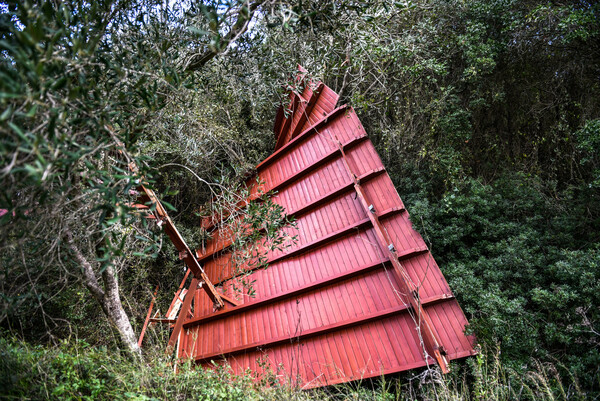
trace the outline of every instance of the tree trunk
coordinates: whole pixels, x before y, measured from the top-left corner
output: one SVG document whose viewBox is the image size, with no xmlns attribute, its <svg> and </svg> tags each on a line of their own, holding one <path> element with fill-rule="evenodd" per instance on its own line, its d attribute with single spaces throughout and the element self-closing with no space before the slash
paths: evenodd
<svg viewBox="0 0 600 401">
<path fill-rule="evenodd" d="M 103 273 L 103 279 L 106 291 L 102 307 L 105 313 L 117 329 L 124 344 L 128 347 L 129 351 L 135 354 L 140 354 L 140 348 L 138 345 L 136 336 L 133 330 L 129 319 L 123 308 L 122 303 L 120 299 L 118 282 L 115 276 L 113 268 L 109 265 Z"/>
<path fill-rule="evenodd" d="M 95 299 L 97 300 L 105 314 L 117 330 L 122 342 L 132 354 L 139 356 L 141 351 L 129 319 L 123 308 L 119 293 L 119 285 L 112 267 L 108 266 L 102 274 L 103 287 L 98 280 L 91 264 L 74 241 L 71 231 L 66 231 L 67 242 L 70 249 L 81 266 L 83 274 L 83 282 Z"/>
</svg>

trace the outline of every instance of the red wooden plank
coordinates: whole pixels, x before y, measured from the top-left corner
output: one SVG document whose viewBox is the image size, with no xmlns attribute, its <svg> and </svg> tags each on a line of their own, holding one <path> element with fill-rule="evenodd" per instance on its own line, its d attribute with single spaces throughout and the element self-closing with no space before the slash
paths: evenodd
<svg viewBox="0 0 600 401">
<path fill-rule="evenodd" d="M 259 164 L 256 168 L 259 171 L 274 162 L 283 154 L 291 149 L 293 149 L 296 144 L 303 140 L 305 136 L 315 133 L 318 128 L 324 125 L 329 121 L 347 110 L 348 106 L 345 105 L 337 108 L 304 131 L 298 136 L 276 151 Z"/>
<path fill-rule="evenodd" d="M 138 347 L 141 347 L 145 333 L 146 330 L 150 321 L 150 319 L 154 304 L 156 295 L 159 288 L 159 286 L 157 285 L 153 295 L 152 298 L 147 314 L 141 333 L 138 342 Z"/>
<path fill-rule="evenodd" d="M 281 127 L 283 122 L 284 116 L 284 110 L 283 106 L 280 106 L 277 111 L 274 125 L 273 130 L 275 137 L 275 142 L 277 142 L 278 137 L 281 131 Z"/>
<path fill-rule="evenodd" d="M 323 237 L 312 241 L 303 245 L 293 248 L 287 252 L 267 259 L 266 263 L 270 265 L 285 259 L 293 257 L 327 243 L 342 237 L 354 231 L 358 230 L 371 224 L 371 220 L 368 218 L 364 218 L 342 229 L 338 230 Z M 382 212 L 380 216 L 383 219 L 404 211 L 404 209 L 398 209 L 394 208 Z M 398 257 L 402 258 L 415 252 L 421 252 L 425 250 L 425 248 L 414 248 L 398 253 Z M 233 275 L 229 274 L 217 281 L 218 286 L 235 277 Z M 261 266 L 245 269 L 243 274 L 263 268 Z M 235 276 L 238 276 L 242 273 L 240 273 Z"/>
<path fill-rule="evenodd" d="M 341 154 L 337 148 L 326 152 L 318 153 L 322 155 L 313 162 L 302 169 L 296 168 L 295 173 L 282 175 L 281 181 L 274 184 L 274 185 L 268 189 L 274 191 L 279 191 L 284 187 L 309 174 L 321 166 L 334 159 L 341 157 Z M 343 144 L 344 149 L 350 149 L 363 141 L 367 138 L 364 136 L 358 136 L 348 141 Z"/>
<path fill-rule="evenodd" d="M 338 148 L 333 148 L 329 150 L 320 150 L 318 154 L 322 155 L 308 165 L 301 169 L 298 164 L 295 168 L 290 166 L 288 158 L 284 158 L 274 165 L 277 169 L 277 180 L 272 181 L 267 181 L 268 184 L 265 189 L 265 192 L 272 191 L 276 192 L 293 183 L 301 178 L 306 176 L 323 165 L 341 156 Z M 344 149 L 350 149 L 367 139 L 365 135 L 358 135 L 343 144 Z M 207 231 L 211 231 L 218 226 L 221 220 L 222 219 L 213 219 L 212 223 L 205 224 L 203 222 L 203 226 Z M 239 210 L 247 206 L 248 202 L 257 199 L 258 194 L 250 196 L 247 200 L 240 202 L 234 209 Z M 335 111 L 327 118 L 336 118 Z M 282 168 L 288 166 L 285 171 Z M 229 217 L 228 213 L 223 217 Z M 341 107 L 338 112 L 343 111 Z M 306 133 L 312 133 L 311 130 Z M 296 171 L 293 173 L 290 171 Z"/>
<path fill-rule="evenodd" d="M 292 139 L 298 136 L 303 130 L 304 125 L 313 111 L 315 105 L 318 101 L 320 96 L 323 92 L 324 84 L 321 82 L 311 94 L 311 96 L 306 105 L 302 110 L 301 116 L 295 126 L 291 136 Z"/>
<path fill-rule="evenodd" d="M 177 341 L 183 324 L 187 317 L 194 295 L 196 288 L 198 287 L 199 281 L 197 278 L 193 278 L 181 308 L 176 322 L 167 345 L 167 351 L 172 350 L 172 349 Z"/>
<path fill-rule="evenodd" d="M 298 106 L 300 99 L 298 95 L 292 92 L 292 101 L 289 109 L 288 114 L 283 122 L 280 134 L 279 134 L 275 148 L 276 150 L 280 148 L 289 142 L 289 131 L 291 124 L 293 120 L 294 114 Z"/>
<path fill-rule="evenodd" d="M 309 330 L 306 330 L 293 338 L 303 339 L 347 328 L 372 321 L 386 318 L 408 310 L 407 305 L 400 305 L 386 310 L 359 317 L 352 318 L 339 322 L 333 323 Z M 221 356 L 228 356 L 256 348 L 266 348 L 285 343 L 290 341 L 290 336 L 281 336 L 276 338 L 272 338 L 254 343 L 237 346 L 217 352 L 196 356 L 194 359 L 198 362 Z M 425 299 L 421 302 L 424 305 L 449 299 L 451 298 L 442 294 L 442 296 L 430 299 Z"/>
</svg>

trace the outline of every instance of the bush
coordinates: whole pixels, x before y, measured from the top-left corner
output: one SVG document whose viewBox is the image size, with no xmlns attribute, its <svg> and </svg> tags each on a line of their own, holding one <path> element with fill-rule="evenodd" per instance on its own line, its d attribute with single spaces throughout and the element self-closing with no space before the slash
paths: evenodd
<svg viewBox="0 0 600 401">
<path fill-rule="evenodd" d="M 287 389 L 280 387 L 265 389 L 255 386 L 250 376 L 233 376 L 227 368 L 207 369 L 195 368 L 188 362 L 177 364 L 177 374 L 173 366 L 173 361 L 168 359 L 159 351 L 151 356 L 148 363 L 100 348 L 92 347 L 84 341 L 64 342 L 54 347 L 33 346 L 13 338 L 0 337 L 0 399 L 102 400 L 163 400 L 167 399 L 188 400 L 248 400 L 287 399 Z M 304 395 L 299 394 L 297 399 L 304 399 Z"/>
<path fill-rule="evenodd" d="M 475 180 L 467 180 L 464 186 L 447 193 L 438 201 L 420 198 L 410 209 L 418 229 L 421 221 L 426 222 L 422 228 L 432 242 L 432 251 L 470 321 L 470 329 L 484 346 L 490 347 L 500 343 L 502 352 L 501 359 L 509 368 L 524 372 L 530 368 L 533 359 L 561 364 L 581 378 L 587 389 L 597 386 L 599 359 L 598 347 L 600 339 L 597 328 L 600 323 L 600 249 L 593 243 L 598 231 L 595 218 L 581 214 L 577 206 L 579 200 L 564 192 L 552 197 L 543 195 L 549 191 L 535 180 L 521 175 L 511 175 L 488 185 Z M 581 227 L 589 227 L 584 234 Z"/>
</svg>

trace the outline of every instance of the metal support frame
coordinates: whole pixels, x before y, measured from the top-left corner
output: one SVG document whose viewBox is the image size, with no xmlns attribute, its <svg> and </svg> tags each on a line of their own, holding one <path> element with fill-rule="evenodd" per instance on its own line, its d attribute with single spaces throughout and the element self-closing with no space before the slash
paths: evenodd
<svg viewBox="0 0 600 401">
<path fill-rule="evenodd" d="M 186 319 L 191 307 L 191 304 L 194 298 L 195 291 L 200 283 L 198 279 L 194 277 L 191 283 L 185 298 L 172 332 L 168 342 L 167 349 L 167 354 L 171 353 L 173 348 L 177 342 L 185 319 Z"/>
<path fill-rule="evenodd" d="M 145 333 L 149 324 L 152 311 L 155 302 L 155 298 L 157 294 L 159 287 L 159 285 L 157 285 L 152 297 L 152 298 L 146 318 L 138 341 L 138 347 L 141 347 Z"/>
</svg>

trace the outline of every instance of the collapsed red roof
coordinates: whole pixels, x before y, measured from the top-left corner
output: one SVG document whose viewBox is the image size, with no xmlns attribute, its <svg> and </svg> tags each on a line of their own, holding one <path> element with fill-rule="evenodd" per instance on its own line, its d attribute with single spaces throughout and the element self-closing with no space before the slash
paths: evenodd
<svg viewBox="0 0 600 401">
<path fill-rule="evenodd" d="M 276 151 L 256 167 L 263 191 L 276 191 L 273 200 L 297 219 L 297 229 L 288 228 L 289 235 L 297 235 L 298 241 L 289 248 L 267 253 L 268 268 L 251 270 L 255 297 L 243 296 L 238 305 L 215 311 L 211 300 L 205 291 L 193 288 L 181 312 L 183 329 L 179 334 L 177 356 L 191 358 L 204 365 L 227 362 L 237 374 L 250 369 L 259 377 L 269 368 L 283 381 L 309 388 L 388 374 L 435 364 L 448 371 L 447 361 L 473 354 L 473 338 L 463 334 L 467 321 L 441 272 L 421 236 L 413 228 L 406 210 L 375 149 L 353 109 L 347 106 L 335 108 L 339 96 L 322 83 L 312 84 L 301 75 L 297 83 L 304 83 L 304 89 L 291 92 L 289 110 L 280 110 L 275 125 Z M 231 284 L 235 279 L 225 236 L 217 231 L 198 257 L 210 281 L 234 298 Z"/>
</svg>

